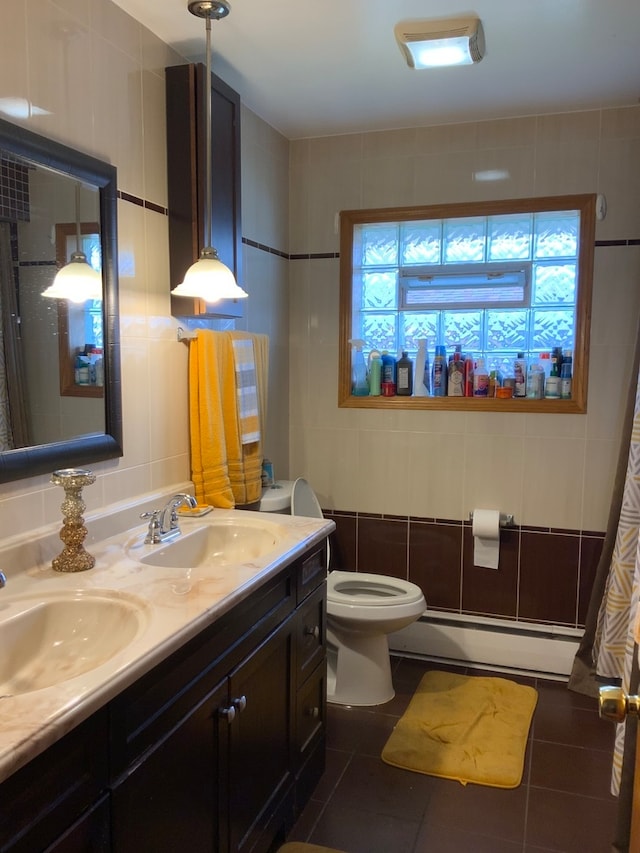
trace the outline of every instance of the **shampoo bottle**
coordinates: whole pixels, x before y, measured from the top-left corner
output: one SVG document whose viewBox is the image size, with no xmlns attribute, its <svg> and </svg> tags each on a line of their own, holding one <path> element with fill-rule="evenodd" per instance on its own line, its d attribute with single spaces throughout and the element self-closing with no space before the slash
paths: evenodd
<svg viewBox="0 0 640 853">
<path fill-rule="evenodd" d="M 369 396 L 369 388 L 367 378 L 367 370 L 362 349 L 365 341 L 353 339 L 349 342 L 353 345 L 352 358 L 352 396 Z"/>
<path fill-rule="evenodd" d="M 515 379 L 514 394 L 513 396 L 522 398 L 526 396 L 527 363 L 523 352 L 519 352 L 514 362 L 514 375 Z"/>
<path fill-rule="evenodd" d="M 369 373 L 368 377 L 369 393 L 370 396 L 380 396 L 381 392 L 382 370 L 382 358 L 380 353 L 376 350 L 372 350 L 369 355 Z"/>
<path fill-rule="evenodd" d="M 483 358 L 478 358 L 473 377 L 473 396 L 480 397 L 487 397 L 489 390 L 489 375 L 485 367 L 485 363 Z"/>
</svg>

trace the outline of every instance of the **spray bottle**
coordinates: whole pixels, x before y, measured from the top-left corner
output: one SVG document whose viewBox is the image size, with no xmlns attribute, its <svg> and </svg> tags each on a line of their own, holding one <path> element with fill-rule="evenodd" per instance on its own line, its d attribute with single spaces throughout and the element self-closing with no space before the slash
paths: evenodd
<svg viewBox="0 0 640 853">
<path fill-rule="evenodd" d="M 369 396 L 369 389 L 367 377 L 367 370 L 362 349 L 364 345 L 364 341 L 357 339 L 350 339 L 353 348 L 352 353 L 352 367 L 351 369 L 352 383 L 351 391 L 353 396 Z"/>
</svg>

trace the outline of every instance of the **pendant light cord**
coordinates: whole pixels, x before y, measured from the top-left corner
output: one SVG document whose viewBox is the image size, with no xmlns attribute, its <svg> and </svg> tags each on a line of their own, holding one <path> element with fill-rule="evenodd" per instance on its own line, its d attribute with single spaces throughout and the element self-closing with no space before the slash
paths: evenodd
<svg viewBox="0 0 640 853">
<path fill-rule="evenodd" d="M 204 235 L 203 247 L 212 248 L 212 198 L 211 175 L 212 140 L 212 92 L 211 67 L 212 63 L 211 54 L 211 17 L 207 14 L 206 21 L 206 72 L 205 83 L 207 96 L 206 101 L 205 155 L 206 159 L 205 168 L 205 177 L 206 181 L 205 194 L 206 202 L 205 206 Z"/>
</svg>

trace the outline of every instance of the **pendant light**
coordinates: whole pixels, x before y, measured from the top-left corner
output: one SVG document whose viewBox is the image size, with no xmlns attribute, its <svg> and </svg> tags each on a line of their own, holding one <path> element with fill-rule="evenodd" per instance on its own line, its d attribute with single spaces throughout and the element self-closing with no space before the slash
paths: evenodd
<svg viewBox="0 0 640 853">
<path fill-rule="evenodd" d="M 44 297 L 67 300 L 74 303 L 82 303 L 90 299 L 102 299 L 102 274 L 90 266 L 82 249 L 82 244 L 80 218 L 80 182 L 76 182 L 75 194 L 76 240 L 76 249 L 72 254 L 70 260 L 57 273 L 51 285 L 42 293 Z"/>
<path fill-rule="evenodd" d="M 204 229 L 204 242 L 206 246 L 201 250 L 199 259 L 187 271 L 183 281 L 172 290 L 173 295 L 199 298 L 210 304 L 225 299 L 244 299 L 249 295 L 238 285 L 232 272 L 219 258 L 216 249 L 211 245 L 212 217 L 211 183 L 212 133 L 211 48 L 211 21 L 226 17 L 230 11 L 230 6 L 227 0 L 190 0 L 187 7 L 191 13 L 198 17 L 204 18 L 206 23 L 206 65 L 205 84 L 207 88 L 205 124 L 205 189 L 206 195 Z"/>
</svg>

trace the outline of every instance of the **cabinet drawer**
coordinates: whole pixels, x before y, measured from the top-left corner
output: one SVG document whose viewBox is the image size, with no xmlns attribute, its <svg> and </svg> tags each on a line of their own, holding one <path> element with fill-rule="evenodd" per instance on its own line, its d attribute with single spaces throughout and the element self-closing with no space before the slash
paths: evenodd
<svg viewBox="0 0 640 853">
<path fill-rule="evenodd" d="M 302 602 L 304 598 L 325 581 L 327 573 L 327 546 L 325 541 L 314 551 L 308 556 L 302 559 L 297 565 L 299 566 L 297 582 L 298 586 L 298 591 L 297 599 L 298 603 Z"/>
<path fill-rule="evenodd" d="M 301 605 L 297 614 L 296 644 L 297 666 L 297 684 L 301 685 L 309 675 L 325 657 L 326 633 L 326 581 Z"/>
<path fill-rule="evenodd" d="M 95 714 L 5 781 L 0 788 L 0 797 L 3 804 L 0 810 L 0 849 L 17 853 L 32 853 L 46 848 L 79 819 L 82 814 L 98 800 L 107 783 L 108 752 L 107 719 L 106 710 Z"/>
<path fill-rule="evenodd" d="M 296 704 L 296 741 L 299 763 L 301 765 L 317 743 L 323 736 L 325 728 L 326 700 L 326 665 L 324 659 L 299 690 L 298 689 Z"/>
<path fill-rule="evenodd" d="M 112 779 L 117 779 L 131 763 L 162 738 L 235 666 L 291 614 L 295 605 L 295 584 L 293 570 L 289 568 L 268 581 L 243 602 L 221 617 L 198 636 L 157 666 L 111 703 L 111 719 Z"/>
</svg>

